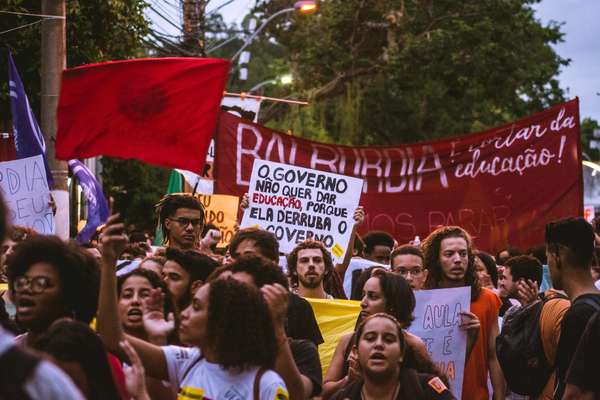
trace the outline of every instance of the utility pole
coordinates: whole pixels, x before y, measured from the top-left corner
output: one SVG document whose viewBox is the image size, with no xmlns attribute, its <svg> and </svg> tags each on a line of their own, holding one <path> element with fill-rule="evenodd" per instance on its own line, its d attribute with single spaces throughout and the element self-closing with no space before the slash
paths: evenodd
<svg viewBox="0 0 600 400">
<path fill-rule="evenodd" d="M 56 113 L 59 97 L 62 71 L 66 68 L 66 18 L 54 19 L 45 19 L 42 23 L 41 58 L 41 128 L 45 138 L 48 162 L 54 181 L 54 186 L 52 193 L 57 206 L 57 212 L 55 217 L 56 229 L 56 234 L 63 239 L 69 239 L 69 197 L 67 183 L 68 171 L 67 162 L 56 159 L 55 152 L 56 134 L 57 130 L 56 121 Z M 65 0 L 42 0 L 42 13 L 46 15 L 60 16 L 65 17 L 66 13 L 66 7 Z"/>
<path fill-rule="evenodd" d="M 183 47 L 190 52 L 197 56 L 206 57 L 205 50 L 205 12 L 208 1 L 206 0 L 181 0 L 183 20 L 183 31 L 184 35 L 183 40 Z"/>
</svg>

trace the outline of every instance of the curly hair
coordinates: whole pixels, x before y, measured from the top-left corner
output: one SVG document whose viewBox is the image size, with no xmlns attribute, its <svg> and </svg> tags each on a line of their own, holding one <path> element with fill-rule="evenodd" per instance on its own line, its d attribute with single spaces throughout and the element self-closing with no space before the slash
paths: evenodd
<svg viewBox="0 0 600 400">
<path fill-rule="evenodd" d="M 391 249 L 394 247 L 394 240 L 393 236 L 386 232 L 382 231 L 370 231 L 362 238 L 364 245 L 364 253 L 369 255 L 373 251 L 375 246 L 380 245 L 388 247 Z"/>
<path fill-rule="evenodd" d="M 306 249 L 316 249 L 321 250 L 323 257 L 325 266 L 324 279 L 327 279 L 334 269 L 333 262 L 330 252 L 327 249 L 322 242 L 315 240 L 309 239 L 297 245 L 287 257 L 287 263 L 290 280 L 293 286 L 298 286 L 297 265 L 299 252 Z"/>
<path fill-rule="evenodd" d="M 70 317 L 89 324 L 95 316 L 98 304 L 99 284 L 99 265 L 92 255 L 75 245 L 64 243 L 60 238 L 53 236 L 36 235 L 18 244 L 7 260 L 7 271 L 9 286 L 12 295 L 15 294 L 14 282 L 19 277 L 25 274 L 33 264 L 43 262 L 52 265 L 58 273 L 62 284 L 63 297 L 65 304 L 65 316 Z"/>
<path fill-rule="evenodd" d="M 114 399 L 119 398 L 118 391 L 113 379 L 105 348 L 99 336 L 88 326 L 82 322 L 65 319 L 61 319 L 54 322 L 50 327 L 33 345 L 34 349 L 41 351 L 60 361 L 73 362 L 79 364 L 87 378 L 90 393 L 83 393 L 91 400 Z"/>
<path fill-rule="evenodd" d="M 186 208 L 200 211 L 201 224 L 203 227 L 205 220 L 205 211 L 202 202 L 196 197 L 190 194 L 184 193 L 178 193 L 174 194 L 166 194 L 155 206 L 155 212 L 158 218 L 158 224 L 162 232 L 163 238 L 163 244 L 168 244 L 168 240 L 169 232 L 165 220 L 170 217 L 171 217 L 181 208 Z"/>
<path fill-rule="evenodd" d="M 229 248 L 230 253 L 233 258 L 239 257 L 237 250 L 238 246 L 245 240 L 249 240 L 254 241 L 257 248 L 259 249 L 260 255 L 275 262 L 279 262 L 279 243 L 272 232 L 252 227 L 248 228 L 242 229 L 235 234 L 230 243 Z"/>
<path fill-rule="evenodd" d="M 440 250 L 442 241 L 447 238 L 461 238 L 465 240 L 467 244 L 468 264 L 465 276 L 465 285 L 471 287 L 471 301 L 475 301 L 480 296 L 481 288 L 476 273 L 474 262 L 474 256 L 471 236 L 463 228 L 456 226 L 442 226 L 433 231 L 423 242 L 421 246 L 423 250 L 425 266 L 429 271 L 425 284 L 425 289 L 433 289 L 440 288 L 440 284 L 443 278 L 443 273 L 440 261 Z"/>
<path fill-rule="evenodd" d="M 255 366 L 273 368 L 277 353 L 275 332 L 269 308 L 259 289 L 231 279 L 211 281 L 209 291 L 207 331 L 208 345 L 214 352 L 219 363 L 223 368 L 241 370 Z"/>
</svg>

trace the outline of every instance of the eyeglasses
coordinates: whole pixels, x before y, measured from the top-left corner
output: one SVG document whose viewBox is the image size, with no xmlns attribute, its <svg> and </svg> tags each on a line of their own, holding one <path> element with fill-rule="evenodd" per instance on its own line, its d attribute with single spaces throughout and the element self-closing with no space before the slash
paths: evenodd
<svg viewBox="0 0 600 400">
<path fill-rule="evenodd" d="M 53 286 L 49 278 L 42 276 L 31 278 L 21 276 L 16 278 L 14 282 L 14 288 L 16 292 L 23 292 L 28 286 L 33 294 L 39 294 L 48 288 Z"/>
<path fill-rule="evenodd" d="M 393 272 L 397 273 L 404 277 L 409 275 L 409 274 L 413 276 L 418 276 L 422 274 L 423 272 L 423 268 L 419 267 L 418 267 L 410 269 L 402 268 L 400 268 L 394 269 Z"/>
<path fill-rule="evenodd" d="M 202 225 L 203 221 L 204 220 L 200 218 L 194 219 L 192 219 L 180 217 L 181 218 L 168 218 L 171 220 L 175 222 L 181 226 L 182 227 L 187 227 L 191 223 L 192 227 L 196 228 Z"/>
</svg>

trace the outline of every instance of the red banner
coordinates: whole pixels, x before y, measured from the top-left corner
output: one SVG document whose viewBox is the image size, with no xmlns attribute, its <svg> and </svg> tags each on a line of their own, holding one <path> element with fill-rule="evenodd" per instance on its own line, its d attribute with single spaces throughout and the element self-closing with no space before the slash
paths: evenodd
<svg viewBox="0 0 600 400">
<path fill-rule="evenodd" d="M 381 230 L 389 232 L 402 244 L 418 235 L 423 238 L 439 225 L 460 225 L 472 234 L 478 247 L 493 252 L 509 244 L 524 249 L 533 245 L 543 244 L 545 223 L 562 217 L 583 215 L 583 184 L 579 135 L 579 111 L 578 98 L 524 119 L 487 131 L 444 140 L 389 147 L 349 147 L 306 140 L 269 129 L 225 112 L 221 113 L 216 140 L 215 180 L 217 193 L 239 195 L 247 192 L 254 159 L 262 159 L 321 170 L 365 179 L 361 203 L 365 207 L 366 219 L 360 231 Z"/>
</svg>

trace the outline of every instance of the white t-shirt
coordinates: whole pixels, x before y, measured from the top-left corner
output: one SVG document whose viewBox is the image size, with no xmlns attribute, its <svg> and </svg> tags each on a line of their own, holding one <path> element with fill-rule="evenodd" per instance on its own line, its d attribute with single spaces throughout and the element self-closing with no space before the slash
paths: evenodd
<svg viewBox="0 0 600 400">
<path fill-rule="evenodd" d="M 208 362 L 202 356 L 201 351 L 197 348 L 188 348 L 176 346 L 167 346 L 162 347 L 166 360 L 170 382 L 179 392 L 178 399 L 230 400 L 252 400 L 253 396 L 255 376 L 260 368 L 256 367 L 240 372 L 229 371 L 216 364 Z M 289 396 L 285 384 L 279 375 L 271 370 L 267 370 L 260 379 L 260 400 L 287 400 Z"/>
</svg>

